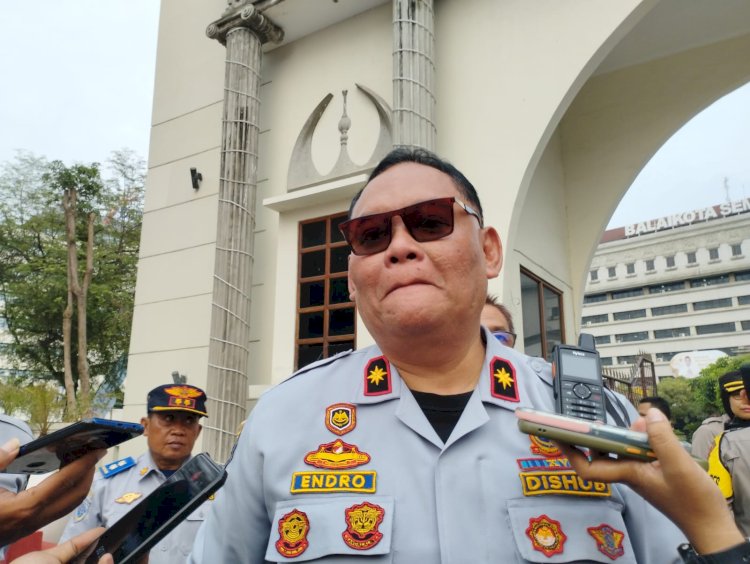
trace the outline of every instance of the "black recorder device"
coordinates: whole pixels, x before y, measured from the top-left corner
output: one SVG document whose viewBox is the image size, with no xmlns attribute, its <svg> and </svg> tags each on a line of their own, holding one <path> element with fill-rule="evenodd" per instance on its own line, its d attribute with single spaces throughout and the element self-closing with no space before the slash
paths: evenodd
<svg viewBox="0 0 750 564">
<path fill-rule="evenodd" d="M 599 354 L 596 350 L 593 335 L 582 333 L 579 337 L 579 345 L 575 346 L 560 344 L 555 346 L 553 350 L 553 385 L 557 412 L 563 415 L 593 421 L 606 421 L 604 390 Z"/>
</svg>

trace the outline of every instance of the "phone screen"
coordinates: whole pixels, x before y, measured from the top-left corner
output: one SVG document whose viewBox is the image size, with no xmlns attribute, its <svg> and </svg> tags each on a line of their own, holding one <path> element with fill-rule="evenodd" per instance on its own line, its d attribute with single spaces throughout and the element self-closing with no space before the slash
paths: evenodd
<svg viewBox="0 0 750 564">
<path fill-rule="evenodd" d="M 116 564 L 134 562 L 164 537 L 223 484 L 226 478 L 226 473 L 223 467 L 213 462 L 207 454 L 201 453 L 193 458 L 107 530 L 101 537 L 79 556 L 75 563 L 96 564 L 101 556 L 107 553 L 111 553 Z"/>
</svg>

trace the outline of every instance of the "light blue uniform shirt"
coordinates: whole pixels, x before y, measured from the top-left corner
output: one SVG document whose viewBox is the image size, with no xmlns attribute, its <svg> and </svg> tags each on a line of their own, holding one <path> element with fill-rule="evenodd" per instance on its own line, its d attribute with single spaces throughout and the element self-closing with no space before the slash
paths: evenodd
<svg viewBox="0 0 750 564">
<path fill-rule="evenodd" d="M 0 446 L 12 438 L 17 438 L 21 444 L 25 444 L 31 441 L 33 437 L 31 430 L 25 422 L 0 413 Z M 24 474 L 10 474 L 0 473 L 0 488 L 16 493 L 20 492 L 26 488 L 28 480 L 28 475 Z M 0 547 L 0 559 L 4 558 L 7 547 Z"/>
<path fill-rule="evenodd" d="M 59 542 L 62 543 L 83 532 L 98 526 L 110 527 L 166 480 L 166 478 L 154 463 L 151 454 L 147 452 L 139 456 L 134 466 L 108 478 L 104 478 L 98 471 L 89 495 L 73 513 L 64 530 Z M 149 564 L 171 564 L 184 563 L 190 551 L 197 532 L 211 501 L 203 503 L 149 552 Z"/>
<path fill-rule="evenodd" d="M 549 364 L 507 348 L 489 335 L 484 365 L 475 389 L 448 440 L 443 444 L 398 373 L 376 346 L 344 354 L 313 364 L 264 394 L 250 416 L 227 468 L 228 477 L 199 533 L 189 563 L 335 562 L 340 563 L 490 563 L 567 562 L 668 563 L 681 561 L 676 550 L 685 536 L 664 516 L 625 486 L 580 481 L 551 443 L 534 439 L 518 431 L 514 409 L 522 406 L 555 411 Z"/>
</svg>

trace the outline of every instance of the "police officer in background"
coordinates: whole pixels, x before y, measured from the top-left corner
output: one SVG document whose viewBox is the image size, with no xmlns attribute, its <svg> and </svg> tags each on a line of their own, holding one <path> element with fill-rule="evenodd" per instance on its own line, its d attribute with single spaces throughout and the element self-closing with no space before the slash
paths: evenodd
<svg viewBox="0 0 750 564">
<path fill-rule="evenodd" d="M 206 395 L 200 388 L 185 384 L 166 384 L 149 391 L 147 399 L 148 416 L 141 419 L 149 450 L 134 460 L 132 456 L 101 467 L 102 475 L 97 476 L 89 495 L 71 517 L 60 540 L 61 544 L 72 537 L 98 526 L 109 527 L 167 479 L 189 459 L 195 442 L 201 431 L 200 418 L 207 416 L 205 405 Z M 197 509 L 149 552 L 149 564 L 170 564 L 183 563 L 190 550 L 206 509 L 204 504 Z"/>
<path fill-rule="evenodd" d="M 263 395 L 249 417 L 253 433 L 243 433 L 227 469 L 229 475 L 196 539 L 190 562 L 279 562 L 316 561 L 359 562 L 363 557 L 396 563 L 431 562 L 492 562 L 515 563 L 560 561 L 679 562 L 677 546 L 685 538 L 670 521 L 626 486 L 579 479 L 556 444 L 519 433 L 513 409 L 526 406 L 554 412 L 550 365 L 504 346 L 479 324 L 489 279 L 498 276 L 503 261 L 498 231 L 483 224 L 482 209 L 475 188 L 454 166 L 423 150 L 396 149 L 381 161 L 351 205 L 349 219 L 340 226 L 352 250 L 349 263 L 349 291 L 376 345 L 316 362 Z"/>
</svg>

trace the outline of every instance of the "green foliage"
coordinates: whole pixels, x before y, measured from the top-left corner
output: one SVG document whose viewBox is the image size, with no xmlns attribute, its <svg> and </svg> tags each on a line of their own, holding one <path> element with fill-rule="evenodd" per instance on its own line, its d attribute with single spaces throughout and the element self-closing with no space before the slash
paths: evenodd
<svg viewBox="0 0 750 564">
<path fill-rule="evenodd" d="M 0 401 L 6 414 L 19 417 L 27 421 L 34 433 L 41 436 L 46 434 L 50 431 L 51 422 L 59 420 L 62 416 L 65 405 L 65 398 L 63 390 L 52 382 L 40 382 L 30 385 L 21 385 L 18 381 L 0 384 Z"/>
<path fill-rule="evenodd" d="M 727 356 L 719 359 L 715 362 L 702 370 L 699 376 L 693 379 L 677 378 L 672 378 L 661 380 L 657 392 L 668 401 L 672 410 L 672 418 L 675 431 L 682 435 L 689 441 L 693 433 L 705 418 L 723 413 L 723 409 L 719 393 L 718 378 L 725 373 L 738 369 L 743 363 L 750 362 L 750 356 L 741 356 L 733 357 Z"/>
<path fill-rule="evenodd" d="M 64 187 L 74 184 L 78 191 L 77 239 L 82 242 L 86 239 L 85 216 L 92 211 L 98 218 L 95 226 L 94 272 L 88 297 L 87 325 L 89 356 L 92 377 L 101 376 L 113 383 L 117 378 L 119 365 L 128 351 L 140 234 L 145 173 L 145 164 L 130 151 L 119 151 L 112 154 L 107 178 L 102 178 L 99 163 L 66 165 L 27 153 L 20 153 L 0 169 L 0 317 L 5 317 L 11 342 L 4 346 L 3 353 L 13 367 L 22 370 L 26 379 L 64 382 L 62 316 L 67 300 L 67 265 L 64 216 L 61 203 Z M 85 244 L 79 244 L 79 267 L 85 266 Z M 74 379 L 77 383 L 76 346 L 73 355 Z M 76 322 L 73 318 L 74 342 Z"/>
</svg>

